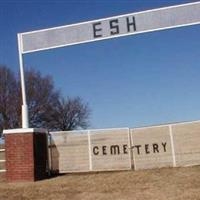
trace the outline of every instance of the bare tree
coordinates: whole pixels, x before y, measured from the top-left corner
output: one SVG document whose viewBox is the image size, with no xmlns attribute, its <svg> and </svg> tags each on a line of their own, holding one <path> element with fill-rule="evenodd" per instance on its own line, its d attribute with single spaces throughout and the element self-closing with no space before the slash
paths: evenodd
<svg viewBox="0 0 200 200">
<path fill-rule="evenodd" d="M 54 128 L 57 130 L 62 130 L 62 131 L 78 129 L 84 129 L 89 127 L 89 122 L 90 110 L 88 104 L 83 102 L 83 100 L 79 97 L 72 98 L 68 97 L 67 99 L 61 98 L 58 106 L 56 112 L 54 112 L 54 114 L 52 122 L 54 122 Z"/>
<path fill-rule="evenodd" d="M 19 100 L 18 95 L 19 97 L 19 91 L 18 82 L 17 82 L 13 72 L 8 68 L 5 66 L 0 66 L 0 134 L 1 134 L 3 129 L 13 128 L 18 126 L 18 120 L 19 120 L 18 116 L 19 110 L 17 105 L 19 104 Z"/>
<path fill-rule="evenodd" d="M 85 104 L 80 97 L 63 99 L 60 95 L 60 93 L 55 89 L 53 81 L 50 76 L 43 76 L 37 71 L 31 69 L 25 72 L 27 99 L 28 106 L 29 110 L 29 119 L 30 127 L 39 128 L 39 127 L 46 128 L 50 130 L 70 130 L 80 128 L 87 128 L 89 124 L 89 113 L 90 115 L 88 104 Z M 13 72 L 8 68 L 4 66 L 0 66 L 0 134 L 4 128 L 5 129 L 17 128 L 21 127 L 21 107 L 22 103 L 21 94 L 21 90 L 19 78 L 20 77 L 16 78 Z"/>
<path fill-rule="evenodd" d="M 50 122 L 50 117 L 53 113 L 55 109 L 59 104 L 59 91 L 55 90 L 53 81 L 51 77 L 49 76 L 41 76 L 40 72 L 39 72 L 32 69 L 28 71 L 26 71 L 26 77 L 25 75 L 26 80 L 27 92 L 27 97 L 29 112 L 29 122 L 31 127 L 40 127 L 52 129 L 52 128 L 54 128 L 49 126 L 53 123 Z"/>
</svg>

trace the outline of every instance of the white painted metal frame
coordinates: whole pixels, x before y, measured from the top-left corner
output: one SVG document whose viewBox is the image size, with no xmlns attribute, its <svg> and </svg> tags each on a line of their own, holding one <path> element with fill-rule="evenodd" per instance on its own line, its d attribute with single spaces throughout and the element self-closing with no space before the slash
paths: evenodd
<svg viewBox="0 0 200 200">
<path fill-rule="evenodd" d="M 5 172 L 6 172 L 6 169 L 2 169 L 4 170 L 0 170 L 0 173 Z M 2 163 L 6 162 L 6 160 L 0 160 L 0 163 Z M 5 149 L 0 149 L 0 152 L 5 152 Z"/>
<path fill-rule="evenodd" d="M 22 45 L 21 34 L 16 35 L 18 36 L 18 48 L 19 58 L 20 72 L 21 82 L 22 98 L 22 128 L 29 128 L 29 122 L 28 109 L 26 97 L 25 79 L 24 72 L 23 60 L 22 51 Z"/>
<path fill-rule="evenodd" d="M 133 134 L 132 133 L 130 128 L 129 131 L 129 135 L 131 143 L 131 147 L 130 151 L 132 155 L 131 160 L 132 158 L 132 165 L 131 170 L 133 168 L 136 172 L 137 168 L 137 166 L 135 156 L 135 152 L 132 147 L 134 146 Z"/>
<path fill-rule="evenodd" d="M 92 157 L 91 144 L 90 130 L 87 131 L 88 139 L 88 152 L 89 156 L 88 154 L 89 158 L 89 170 L 92 171 L 93 169 Z"/>
<path fill-rule="evenodd" d="M 171 145 L 172 155 L 173 167 L 176 167 L 176 157 L 175 152 L 174 141 L 172 129 L 172 125 L 169 125 L 169 130 Z"/>
<path fill-rule="evenodd" d="M 192 23 L 173 26 L 164 27 L 164 28 L 151 29 L 143 31 L 132 32 L 124 34 L 116 35 L 112 35 L 112 37 L 107 37 L 92 39 L 87 41 L 77 42 L 72 43 L 68 44 L 60 45 L 48 48 L 42 48 L 35 50 L 26 51 L 22 51 L 23 54 L 39 51 L 63 47 L 86 43 L 103 40 L 121 37 L 130 35 L 144 33 L 148 32 L 159 31 L 169 29 L 182 27 L 200 24 L 200 20 L 199 22 Z M 129 14 L 127 14 L 103 18 L 97 20 L 93 20 L 85 22 L 78 23 L 67 25 L 57 27 L 49 28 L 38 30 L 21 33 L 20 32 L 21 37 L 28 34 L 42 32 L 50 30 L 60 29 L 69 27 L 74 26 L 78 26 L 90 23 L 98 22 L 99 21 L 115 19 L 117 18 L 130 16 L 130 12 Z M 157 11 L 164 10 L 172 8 L 176 8 L 193 5 L 200 4 L 199 0 L 198 2 L 189 3 L 178 5 L 171 6 L 154 9 L 151 9 L 139 12 L 131 13 L 132 14 L 140 14 L 147 13 L 153 11 Z"/>
<path fill-rule="evenodd" d="M 188 26 L 200 24 L 200 21 L 192 23 L 187 23 L 179 25 L 169 26 L 160 28 L 150 29 L 143 31 L 131 32 L 123 34 L 109 36 L 100 38 L 90 39 L 85 41 L 73 42 L 66 44 L 55 46 L 48 47 L 44 48 L 39 48 L 35 50 L 24 51 L 23 48 L 22 36 L 27 34 L 51 30 L 64 28 L 72 26 L 77 26 L 89 23 L 96 22 L 103 20 L 113 19 L 117 17 L 125 17 L 131 15 L 129 14 L 124 14 L 126 15 L 121 15 L 107 18 L 103 18 L 98 20 L 94 20 L 80 23 L 63 26 L 46 29 L 34 31 L 23 33 L 19 33 L 18 36 L 18 42 L 19 60 L 20 68 L 21 80 L 22 96 L 23 100 L 22 111 L 22 128 L 29 128 L 29 123 L 28 108 L 26 98 L 25 78 L 24 77 L 23 57 L 22 55 L 26 53 L 28 53 L 50 49 L 73 45 L 102 40 L 114 38 L 125 36 L 142 33 L 157 31 L 186 26 Z M 194 2 L 192 3 L 183 4 L 179 5 L 171 6 L 155 9 L 148 10 L 140 12 L 132 13 L 133 14 L 137 14 L 146 13 L 152 11 L 167 10 L 165 9 L 176 8 L 200 4 L 200 2 Z"/>
</svg>

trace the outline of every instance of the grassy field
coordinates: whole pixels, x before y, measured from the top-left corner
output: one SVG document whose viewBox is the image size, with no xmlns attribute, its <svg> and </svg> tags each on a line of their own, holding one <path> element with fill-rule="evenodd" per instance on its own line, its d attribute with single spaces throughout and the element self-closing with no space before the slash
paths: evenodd
<svg viewBox="0 0 200 200">
<path fill-rule="evenodd" d="M 0 175 L 0 200 L 48 200 L 105 200 L 161 200 L 200 200 L 200 166 L 196 167 L 178 168 L 170 168 L 152 170 L 136 171 L 112 172 L 88 174 L 69 174 L 34 183 L 6 183 L 3 174 Z"/>
</svg>

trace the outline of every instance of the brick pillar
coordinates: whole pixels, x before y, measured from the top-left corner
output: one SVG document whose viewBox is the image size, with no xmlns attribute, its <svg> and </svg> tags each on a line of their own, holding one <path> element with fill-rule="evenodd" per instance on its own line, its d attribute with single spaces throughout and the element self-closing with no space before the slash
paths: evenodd
<svg viewBox="0 0 200 200">
<path fill-rule="evenodd" d="M 47 144 L 48 146 L 47 137 L 47 131 L 44 129 L 34 129 L 28 128 L 30 129 L 18 129 L 4 130 L 3 133 L 5 134 L 6 164 L 6 178 L 8 182 L 16 182 L 31 181 L 35 181 L 47 178 L 48 172 L 47 174 L 48 166 L 48 151 Z"/>
</svg>

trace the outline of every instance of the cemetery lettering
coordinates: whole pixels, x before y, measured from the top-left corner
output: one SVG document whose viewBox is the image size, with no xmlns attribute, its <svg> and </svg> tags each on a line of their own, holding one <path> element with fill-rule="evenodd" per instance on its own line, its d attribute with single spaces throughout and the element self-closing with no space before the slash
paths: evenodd
<svg viewBox="0 0 200 200">
<path fill-rule="evenodd" d="M 115 155 L 124 154 L 128 154 L 128 145 L 126 144 L 122 144 L 124 145 L 112 145 L 108 146 L 106 145 L 98 146 L 94 146 L 93 149 L 93 155 L 97 156 L 100 155 Z M 156 143 L 140 145 L 135 145 L 130 148 L 135 150 L 137 153 L 139 155 L 143 153 L 148 154 L 152 154 L 152 153 L 156 154 L 157 153 L 164 152 L 164 154 L 167 150 L 167 142 L 162 142 L 160 143 Z"/>
<path fill-rule="evenodd" d="M 128 154 L 128 145 L 126 144 L 121 145 L 123 146 L 117 145 L 111 145 L 110 147 L 105 145 L 101 146 L 94 146 L 93 149 L 93 154 L 96 155 L 108 155 L 108 154 L 112 155 L 127 154 Z"/>
<path fill-rule="evenodd" d="M 155 143 L 149 144 L 139 145 L 135 145 L 130 148 L 135 149 L 136 149 L 137 154 L 140 155 L 142 153 L 148 154 L 155 153 L 165 152 L 168 150 L 166 149 L 167 143 L 165 142 L 160 143 L 162 144 Z"/>
</svg>

